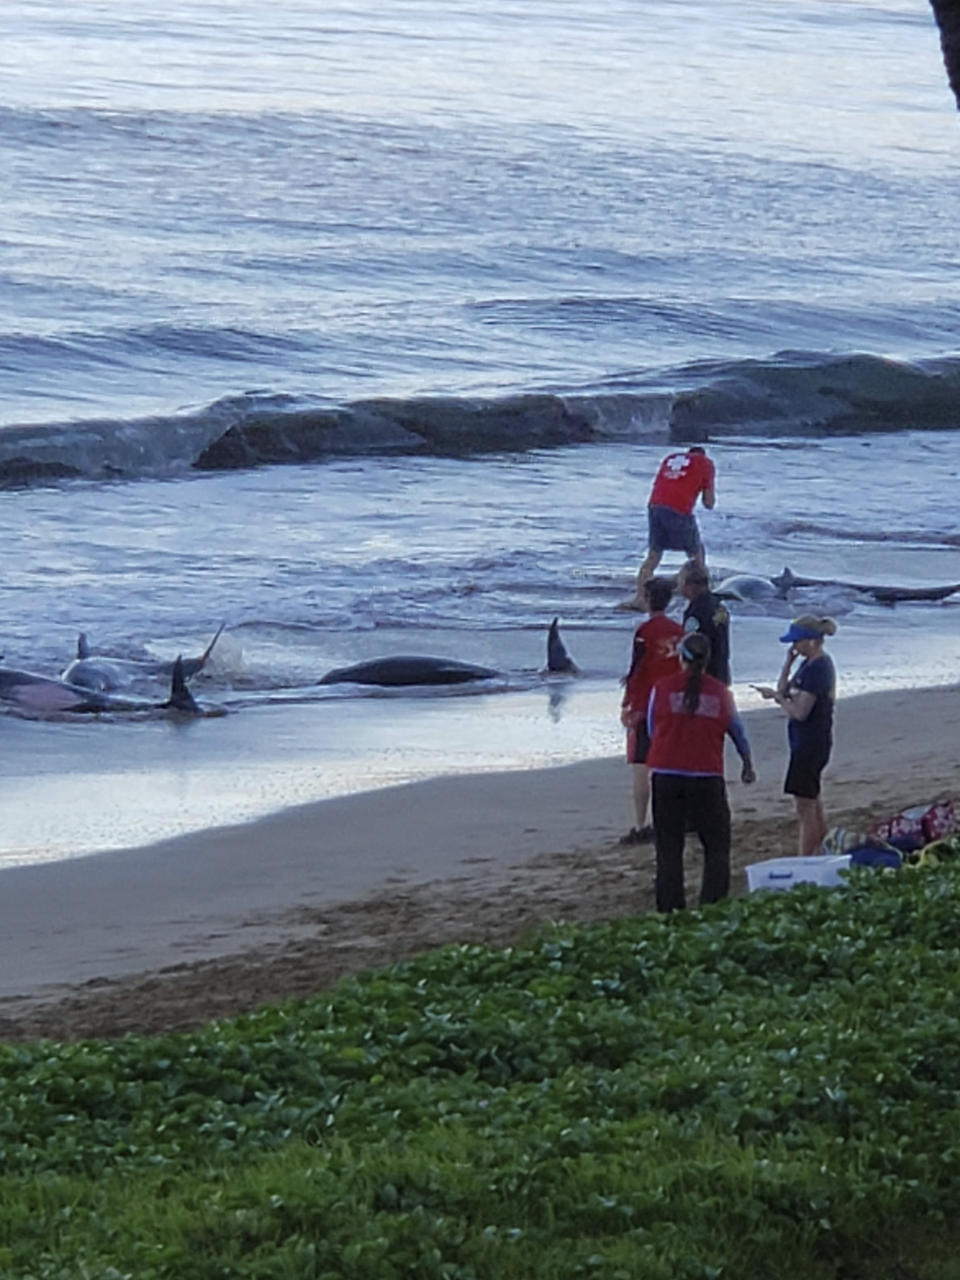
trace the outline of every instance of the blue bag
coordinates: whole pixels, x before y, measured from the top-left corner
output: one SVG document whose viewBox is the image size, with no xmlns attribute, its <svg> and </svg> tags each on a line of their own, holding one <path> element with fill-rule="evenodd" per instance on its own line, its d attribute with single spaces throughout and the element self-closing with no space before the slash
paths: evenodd
<svg viewBox="0 0 960 1280">
<path fill-rule="evenodd" d="M 850 850 L 850 860 L 851 866 L 866 866 L 878 868 L 889 868 L 900 869 L 903 860 L 900 853 L 895 848 L 866 844 Z"/>
</svg>

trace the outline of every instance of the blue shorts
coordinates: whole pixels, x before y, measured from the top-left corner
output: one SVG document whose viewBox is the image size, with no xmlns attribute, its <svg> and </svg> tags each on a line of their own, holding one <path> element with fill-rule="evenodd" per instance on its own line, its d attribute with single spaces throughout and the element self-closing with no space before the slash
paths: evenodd
<svg viewBox="0 0 960 1280">
<path fill-rule="evenodd" d="M 648 509 L 648 550 L 656 552 L 670 550 L 685 551 L 690 558 L 698 557 L 702 549 L 702 545 L 696 520 L 693 514 L 682 514 L 668 507 L 652 504 Z"/>
</svg>

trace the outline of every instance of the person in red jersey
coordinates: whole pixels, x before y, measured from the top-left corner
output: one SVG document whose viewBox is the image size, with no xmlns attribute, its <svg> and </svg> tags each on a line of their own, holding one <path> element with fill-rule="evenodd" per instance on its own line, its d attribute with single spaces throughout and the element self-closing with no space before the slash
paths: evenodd
<svg viewBox="0 0 960 1280">
<path fill-rule="evenodd" d="M 700 837 L 704 859 L 700 904 L 716 902 L 727 895 L 729 889 L 731 824 L 724 777 L 724 741 L 730 735 L 742 760 L 741 779 L 746 785 L 756 781 L 750 747 L 728 686 L 704 673 L 710 655 L 710 644 L 703 635 L 689 633 L 678 644 L 681 672 L 658 681 L 648 703 L 647 728 L 651 744 L 646 758 L 652 781 L 652 810 L 656 849 L 656 910 L 667 912 L 685 907 L 683 856 L 686 831 L 691 829 Z"/>
<path fill-rule="evenodd" d="M 621 722 L 626 729 L 626 753 L 633 770 L 633 796 L 637 824 L 620 840 L 624 845 L 653 841 L 654 831 L 647 821 L 650 793 L 649 773 L 645 762 L 650 744 L 646 729 L 646 713 L 651 689 L 659 680 L 681 670 L 675 646 L 684 634 L 682 625 L 666 616 L 673 593 L 672 583 L 667 579 L 653 577 L 645 582 L 643 590 L 649 614 L 649 619 L 639 625 L 634 634 L 630 669 L 624 680 L 624 690 L 621 708 Z"/>
<path fill-rule="evenodd" d="M 698 497 L 705 508 L 712 509 L 716 501 L 715 465 L 701 446 L 693 446 L 685 451 L 672 453 L 663 459 L 657 472 L 648 502 L 648 549 L 646 557 L 638 570 L 636 592 L 633 600 L 625 601 L 623 607 L 641 609 L 645 607 L 642 590 L 644 583 L 655 573 L 665 549 L 683 551 L 701 567 L 705 567 L 705 554 L 694 511 Z"/>
</svg>

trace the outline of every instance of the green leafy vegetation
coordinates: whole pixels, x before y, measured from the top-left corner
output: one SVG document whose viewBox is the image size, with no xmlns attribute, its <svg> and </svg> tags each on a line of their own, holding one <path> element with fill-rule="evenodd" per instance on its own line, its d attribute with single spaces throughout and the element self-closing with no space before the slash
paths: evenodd
<svg viewBox="0 0 960 1280">
<path fill-rule="evenodd" d="M 0 1046 L 0 1275 L 6 1280 L 222 1280 L 226 1277 L 339 1280 L 718 1280 L 873 1280 L 944 1280 L 960 1276 L 960 923 L 960 865 L 892 872 L 859 871 L 842 890 L 801 886 L 663 918 L 646 915 L 590 928 L 556 927 L 506 952 L 457 946 L 341 985 L 325 996 L 212 1025 L 199 1035 Z"/>
</svg>

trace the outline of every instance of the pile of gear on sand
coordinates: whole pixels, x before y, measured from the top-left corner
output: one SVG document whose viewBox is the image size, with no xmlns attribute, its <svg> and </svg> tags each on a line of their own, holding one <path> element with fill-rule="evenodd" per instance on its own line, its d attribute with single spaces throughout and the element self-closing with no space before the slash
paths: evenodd
<svg viewBox="0 0 960 1280">
<path fill-rule="evenodd" d="M 838 827 L 831 830 L 824 839 L 822 853 L 828 855 L 849 855 L 851 864 L 891 868 L 929 866 L 960 857 L 960 804 L 951 798 L 941 798 L 929 803 L 913 806 L 874 824 L 867 831 L 857 832 Z"/>
</svg>

